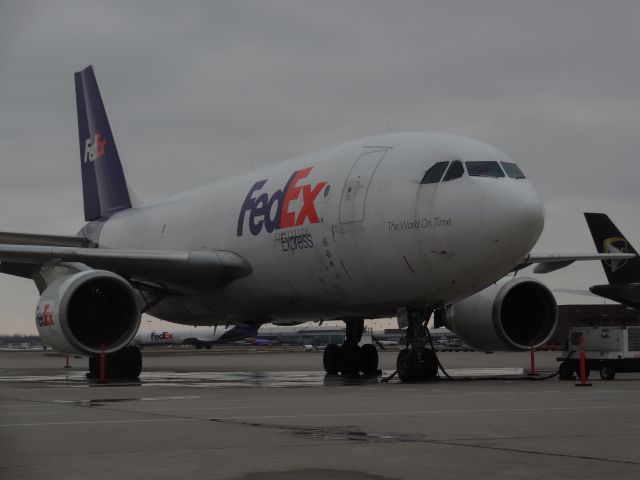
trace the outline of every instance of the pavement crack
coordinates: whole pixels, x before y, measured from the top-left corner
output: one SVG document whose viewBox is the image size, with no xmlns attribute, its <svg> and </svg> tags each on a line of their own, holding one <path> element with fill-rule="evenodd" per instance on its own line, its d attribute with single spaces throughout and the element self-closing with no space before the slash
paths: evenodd
<svg viewBox="0 0 640 480">
<path fill-rule="evenodd" d="M 393 443 L 403 442 L 408 443 L 419 443 L 481 449 L 542 456 L 565 458 L 639 466 L 640 462 L 583 455 L 557 453 L 488 445 L 481 445 L 459 441 L 432 439 L 427 438 L 423 435 L 416 435 L 396 433 L 365 432 L 355 426 L 325 427 L 318 427 L 270 424 L 257 422 L 247 422 L 214 418 L 210 418 L 211 422 L 266 429 L 278 430 L 297 436 L 322 440 L 358 442 Z M 514 440 L 536 438 L 545 438 L 541 436 L 520 436 L 516 437 L 496 437 L 481 439 L 464 439 L 477 441 L 490 440 Z M 585 437 L 588 435 L 565 435 L 561 437 L 572 437 L 576 436 Z"/>
<path fill-rule="evenodd" d="M 491 450 L 534 455 L 565 458 L 603 462 L 639 466 L 640 462 L 626 460 L 612 459 L 582 455 L 547 452 L 514 448 L 485 445 L 481 445 L 441 440 L 422 440 L 422 442 L 443 445 Z"/>
<path fill-rule="evenodd" d="M 422 437 L 415 435 L 397 433 L 377 432 L 366 432 L 355 426 L 325 427 L 314 427 L 306 426 L 274 424 L 255 422 L 246 422 L 234 420 L 229 420 L 217 418 L 211 418 L 210 421 L 219 423 L 283 431 L 291 434 L 297 436 L 322 440 L 329 440 L 359 442 L 394 443 L 401 442 L 419 442 Z"/>
</svg>

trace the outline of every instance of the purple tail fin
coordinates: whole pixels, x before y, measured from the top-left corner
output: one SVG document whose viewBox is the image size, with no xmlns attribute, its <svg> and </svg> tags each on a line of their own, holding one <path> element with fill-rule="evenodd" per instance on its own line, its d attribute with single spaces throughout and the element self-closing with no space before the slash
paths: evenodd
<svg viewBox="0 0 640 480">
<path fill-rule="evenodd" d="M 89 221 L 104 217 L 108 217 L 117 212 L 131 207 L 131 201 L 125 177 L 92 67 L 91 65 L 81 71 L 74 74 L 75 81 L 83 191 L 85 220 Z"/>
</svg>

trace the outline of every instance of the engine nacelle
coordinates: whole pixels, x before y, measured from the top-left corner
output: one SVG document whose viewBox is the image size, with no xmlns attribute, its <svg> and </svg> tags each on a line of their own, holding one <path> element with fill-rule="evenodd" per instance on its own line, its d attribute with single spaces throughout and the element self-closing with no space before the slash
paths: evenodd
<svg viewBox="0 0 640 480">
<path fill-rule="evenodd" d="M 525 350 L 542 345 L 551 337 L 557 325 L 558 317 L 557 304 L 553 295 L 547 287 L 535 279 L 522 277 L 513 279 L 505 283 L 495 284 L 476 294 L 452 305 L 444 311 L 438 312 L 436 323 L 443 324 L 458 335 L 466 344 L 479 350 L 487 351 L 502 350 Z"/>
<path fill-rule="evenodd" d="M 59 278 L 48 286 L 39 299 L 36 311 L 36 324 L 40 335 L 44 343 L 62 353 L 71 354 L 96 355 L 100 353 L 104 344 L 104 353 L 111 353 L 121 349 L 132 341 L 140 325 L 141 315 L 134 291 L 126 280 L 112 272 L 100 270 L 88 270 Z"/>
</svg>

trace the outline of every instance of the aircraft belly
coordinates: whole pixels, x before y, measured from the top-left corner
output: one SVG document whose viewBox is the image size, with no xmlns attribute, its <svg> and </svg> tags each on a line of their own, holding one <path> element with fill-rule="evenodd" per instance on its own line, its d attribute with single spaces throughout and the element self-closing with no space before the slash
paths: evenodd
<svg viewBox="0 0 640 480">
<path fill-rule="evenodd" d="M 367 318 L 376 318 L 393 316 L 397 310 L 399 301 L 406 305 L 416 303 L 408 297 L 404 301 L 402 298 L 385 301 L 368 298 L 362 303 L 344 303 L 312 301 L 301 303 L 292 303 L 284 298 L 274 298 L 263 304 L 238 301 L 243 292 L 227 291 L 219 294 L 184 296 L 167 298 L 148 312 L 151 316 L 164 320 L 187 325 L 203 325 L 224 324 L 286 322 L 297 322 L 340 319 L 356 316 L 363 316 Z"/>
</svg>

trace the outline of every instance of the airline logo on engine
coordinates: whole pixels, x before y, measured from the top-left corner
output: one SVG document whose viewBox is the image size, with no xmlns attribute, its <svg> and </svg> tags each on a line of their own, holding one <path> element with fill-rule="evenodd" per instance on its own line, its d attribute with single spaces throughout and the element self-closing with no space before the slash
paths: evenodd
<svg viewBox="0 0 640 480">
<path fill-rule="evenodd" d="M 53 310 L 50 304 L 44 304 L 44 309 L 42 312 L 39 305 L 37 306 L 36 313 L 36 323 L 38 327 L 47 327 L 54 326 L 55 322 L 54 323 Z"/>
<path fill-rule="evenodd" d="M 102 133 L 96 133 L 94 138 L 87 138 L 85 142 L 84 159 L 84 163 L 91 162 L 106 155 L 106 146 L 107 140 L 102 140 Z"/>
<path fill-rule="evenodd" d="M 304 183 L 304 179 L 307 178 L 313 167 L 310 167 L 293 172 L 283 189 L 277 190 L 270 195 L 265 192 L 257 194 L 263 189 L 268 180 L 262 180 L 255 183 L 248 192 L 240 211 L 237 228 L 237 236 L 243 236 L 245 223 L 248 223 L 250 234 L 255 236 L 261 233 L 264 228 L 269 234 L 275 230 L 300 226 L 306 223 L 311 224 L 319 223 L 320 219 L 315 208 L 315 200 L 328 182 L 320 182 L 314 185 Z"/>
</svg>

